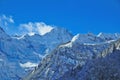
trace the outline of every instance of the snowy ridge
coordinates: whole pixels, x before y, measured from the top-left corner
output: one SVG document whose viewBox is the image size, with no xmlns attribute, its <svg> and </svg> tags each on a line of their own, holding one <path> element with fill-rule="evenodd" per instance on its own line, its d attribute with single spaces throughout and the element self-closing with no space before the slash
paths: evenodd
<svg viewBox="0 0 120 80">
<path fill-rule="evenodd" d="M 79 39 L 80 34 L 75 35 L 72 39 L 71 42 L 75 42 L 78 38 Z"/>
<path fill-rule="evenodd" d="M 105 33 L 100 33 L 97 35 L 91 34 L 93 33 L 89 33 L 87 34 L 78 34 L 73 37 L 71 41 L 67 43 L 60 46 L 61 47 L 72 47 L 72 45 L 78 43 L 86 45 L 98 45 L 107 43 L 111 43 L 111 42 L 115 41 L 120 38 L 120 34 L 118 33 L 113 34 L 107 33 L 109 34 Z"/>
<path fill-rule="evenodd" d="M 120 38 L 120 33 L 112 33 L 114 34 L 110 33 L 100 33 L 96 36 L 99 37 L 105 40 L 118 40 L 116 39 Z"/>
</svg>

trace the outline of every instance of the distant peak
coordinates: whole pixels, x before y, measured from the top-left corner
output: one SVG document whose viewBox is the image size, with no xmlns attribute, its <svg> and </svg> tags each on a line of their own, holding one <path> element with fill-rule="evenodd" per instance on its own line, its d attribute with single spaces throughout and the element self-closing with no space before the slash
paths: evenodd
<svg viewBox="0 0 120 80">
<path fill-rule="evenodd" d="M 102 32 L 98 34 L 97 37 L 98 37 L 105 40 L 115 40 L 120 38 L 120 33 L 102 33 Z"/>
</svg>

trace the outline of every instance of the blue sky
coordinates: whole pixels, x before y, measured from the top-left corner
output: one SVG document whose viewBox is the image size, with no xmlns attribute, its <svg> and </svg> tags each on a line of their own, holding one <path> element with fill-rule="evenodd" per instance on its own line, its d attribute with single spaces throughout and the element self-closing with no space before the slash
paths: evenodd
<svg viewBox="0 0 120 80">
<path fill-rule="evenodd" d="M 15 25 L 11 24 L 12 27 L 10 27 L 11 31 L 9 29 L 9 33 L 13 33 L 16 31 L 20 24 L 23 24 L 31 22 L 44 22 L 45 24 L 58 26 L 60 27 L 64 27 L 70 31 L 75 34 L 78 33 L 83 33 L 92 32 L 96 34 L 100 32 L 110 33 L 119 32 L 120 32 L 120 1 L 118 0 L 0 0 L 0 15 L 5 15 L 10 17 L 11 16 L 14 20 L 14 24 Z"/>
</svg>

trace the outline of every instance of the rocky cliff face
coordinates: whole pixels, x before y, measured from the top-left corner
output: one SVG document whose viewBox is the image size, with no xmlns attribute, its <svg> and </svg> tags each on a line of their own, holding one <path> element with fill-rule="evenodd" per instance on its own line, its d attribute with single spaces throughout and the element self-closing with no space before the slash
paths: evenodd
<svg viewBox="0 0 120 80">
<path fill-rule="evenodd" d="M 69 42 L 65 44 L 63 44 L 56 48 L 51 54 L 47 55 L 33 71 L 24 78 L 24 80 L 55 80 L 59 79 L 68 72 L 73 70 L 77 68 L 78 67 L 83 68 L 84 65 L 89 61 L 95 59 L 106 57 L 106 55 L 108 55 L 114 52 L 114 50 L 118 50 L 120 46 L 120 41 L 118 36 L 116 39 L 112 38 L 108 39 L 107 37 L 107 39 L 96 36 L 90 35 L 92 34 L 88 34 L 86 35 L 77 35 Z"/>
<path fill-rule="evenodd" d="M 120 61 L 119 63 L 120 59 L 120 50 L 114 50 L 113 52 L 105 57 L 101 58 L 94 59 L 87 62 L 82 68 L 79 66 L 76 68 L 72 70 L 67 72 L 60 78 L 57 80 L 120 80 L 120 71 L 119 66 L 120 68 Z"/>
</svg>

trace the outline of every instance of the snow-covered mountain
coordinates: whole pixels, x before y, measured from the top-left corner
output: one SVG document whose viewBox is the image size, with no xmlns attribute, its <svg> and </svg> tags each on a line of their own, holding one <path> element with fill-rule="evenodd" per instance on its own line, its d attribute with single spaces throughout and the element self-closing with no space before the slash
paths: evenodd
<svg viewBox="0 0 120 80">
<path fill-rule="evenodd" d="M 112 35 L 108 36 L 101 34 L 100 36 L 96 36 L 92 34 L 88 33 L 90 34 L 85 34 L 83 35 L 79 34 L 73 37 L 71 41 L 64 44 L 62 44 L 58 47 L 51 53 L 44 58 L 40 63 L 31 73 L 26 76 L 25 76 L 24 80 L 56 80 L 60 79 L 60 80 L 64 80 L 64 78 L 63 76 L 67 74 L 66 73 L 73 70 L 73 73 L 76 68 L 80 67 L 80 69 L 84 68 L 84 66 L 88 61 L 100 58 L 103 58 L 112 53 L 114 53 L 115 50 L 119 50 L 120 48 L 120 36 Z M 67 78 L 66 80 L 70 79 L 66 77 Z M 75 79 L 71 79 L 72 80 L 74 80 Z M 80 79 L 83 80 L 85 79 Z M 95 80 L 94 78 L 93 80 Z M 106 37 L 108 38 L 105 38 Z M 62 79 L 61 78 L 62 76 Z"/>
<path fill-rule="evenodd" d="M 119 50 L 120 44 L 120 39 L 119 41 L 120 35 L 119 33 L 111 34 L 105 33 L 101 33 L 97 35 L 91 34 L 93 33 L 83 34 L 78 34 L 74 36 L 68 31 L 66 29 L 62 28 L 54 27 L 52 30 L 47 33 L 43 35 L 36 34 L 30 35 L 28 34 L 20 36 L 9 36 L 1 27 L 0 30 L 0 79 L 5 80 L 20 80 L 23 76 L 25 80 L 51 80 L 60 79 L 64 77 L 67 72 L 72 72 L 71 70 L 75 71 L 78 67 L 82 68 L 88 61 L 99 58 L 104 57 L 109 54 L 114 52 L 114 50 Z"/>
<path fill-rule="evenodd" d="M 18 80 L 24 75 L 36 66 L 37 66 L 41 59 L 44 57 L 59 45 L 62 43 L 65 43 L 71 40 L 73 36 L 67 30 L 63 28 L 55 28 L 51 30 L 51 31 L 44 35 L 40 35 L 36 34 L 31 36 L 27 35 L 19 36 L 11 36 L 7 35 L 3 29 L 1 27 L 0 29 L 0 70 L 1 68 L 0 74 L 0 78 L 3 80 Z"/>
<path fill-rule="evenodd" d="M 119 38 L 120 38 L 120 34 L 118 33 L 113 33 L 115 34 L 109 33 L 100 33 L 96 36 L 99 37 L 105 40 L 115 40 Z"/>
</svg>

